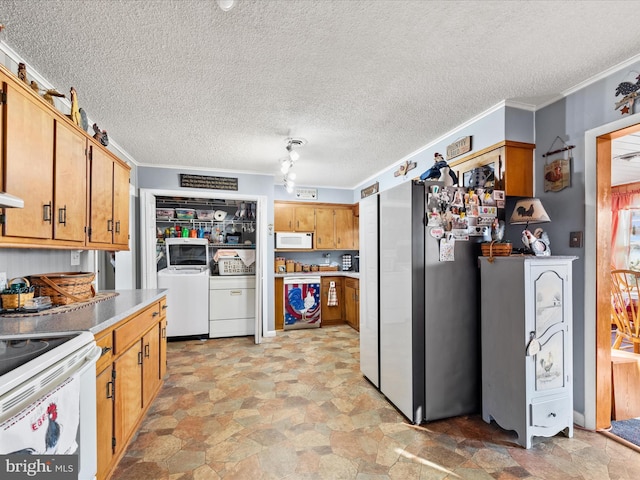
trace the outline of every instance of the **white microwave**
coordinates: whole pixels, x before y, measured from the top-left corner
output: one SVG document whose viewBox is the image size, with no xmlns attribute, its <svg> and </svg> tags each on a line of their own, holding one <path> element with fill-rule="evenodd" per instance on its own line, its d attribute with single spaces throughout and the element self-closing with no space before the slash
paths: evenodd
<svg viewBox="0 0 640 480">
<path fill-rule="evenodd" d="M 275 232 L 275 249 L 309 249 L 313 248 L 313 233 L 284 232 Z"/>
</svg>

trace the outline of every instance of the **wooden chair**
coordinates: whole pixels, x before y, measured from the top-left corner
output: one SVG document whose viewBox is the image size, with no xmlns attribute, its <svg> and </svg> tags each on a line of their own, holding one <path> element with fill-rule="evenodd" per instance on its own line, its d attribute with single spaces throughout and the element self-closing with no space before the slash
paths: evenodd
<svg viewBox="0 0 640 480">
<path fill-rule="evenodd" d="M 612 348 L 619 349 L 624 339 L 633 345 L 634 353 L 640 354 L 640 315 L 638 310 L 640 294 L 640 272 L 629 270 L 611 270 L 612 283 L 611 287 L 612 305 L 612 317 L 617 327 L 615 340 Z"/>
</svg>

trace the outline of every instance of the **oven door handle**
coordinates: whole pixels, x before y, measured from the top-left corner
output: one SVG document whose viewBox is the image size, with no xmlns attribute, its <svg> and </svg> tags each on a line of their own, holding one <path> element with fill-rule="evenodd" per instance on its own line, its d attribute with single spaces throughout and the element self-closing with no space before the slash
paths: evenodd
<svg viewBox="0 0 640 480">
<path fill-rule="evenodd" d="M 97 360 L 101 357 L 102 353 L 102 349 L 95 344 L 91 352 L 86 355 L 84 365 L 75 373 L 81 375 L 87 370 L 92 367 L 96 368 L 95 367 Z"/>
</svg>

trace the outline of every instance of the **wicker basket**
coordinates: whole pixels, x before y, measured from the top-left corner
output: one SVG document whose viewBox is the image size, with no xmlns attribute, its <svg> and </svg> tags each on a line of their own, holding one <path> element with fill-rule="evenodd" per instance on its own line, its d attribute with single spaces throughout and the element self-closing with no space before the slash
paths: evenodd
<svg viewBox="0 0 640 480">
<path fill-rule="evenodd" d="M 512 243 L 501 243 L 491 242 L 489 243 L 481 243 L 481 248 L 482 256 L 487 256 L 491 258 L 498 256 L 507 256 L 511 255 L 512 249 Z"/>
<path fill-rule="evenodd" d="M 219 268 L 219 275 L 251 275 L 255 274 L 255 262 L 248 266 L 247 267 L 240 258 L 236 257 L 221 257 L 218 262 Z"/>
<path fill-rule="evenodd" d="M 9 279 L 8 286 L 9 288 L 16 281 L 22 280 L 29 288 L 29 292 L 25 293 L 2 293 L 0 296 L 2 300 L 2 308 L 7 309 L 16 309 L 24 306 L 26 301 L 33 298 L 35 289 L 31 286 L 29 280 L 22 277 L 18 277 L 10 280 Z"/>
<path fill-rule="evenodd" d="M 95 297 L 95 290 L 92 283 L 95 277 L 95 273 L 73 272 L 63 272 L 59 273 L 54 273 L 31 275 L 30 277 L 32 285 L 36 287 L 38 291 L 38 296 L 49 296 L 53 305 L 65 305 L 89 299 Z"/>
</svg>

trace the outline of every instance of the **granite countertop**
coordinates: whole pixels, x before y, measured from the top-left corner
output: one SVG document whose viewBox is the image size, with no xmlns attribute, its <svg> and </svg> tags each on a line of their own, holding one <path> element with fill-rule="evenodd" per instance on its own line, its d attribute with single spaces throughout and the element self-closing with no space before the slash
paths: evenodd
<svg viewBox="0 0 640 480">
<path fill-rule="evenodd" d="M 151 289 L 147 290 L 117 290 L 118 296 L 105 300 L 65 313 L 17 317 L 0 317 L 0 335 L 7 335 L 31 333 L 45 333 L 75 331 L 89 331 L 95 335 L 140 310 L 152 304 L 165 295 L 166 289 Z"/>
<path fill-rule="evenodd" d="M 279 273 L 274 273 L 275 278 L 295 277 L 314 276 L 333 276 L 331 277 L 339 276 L 359 279 L 359 272 L 349 271 L 317 271 L 315 272 L 301 272 Z"/>
</svg>

